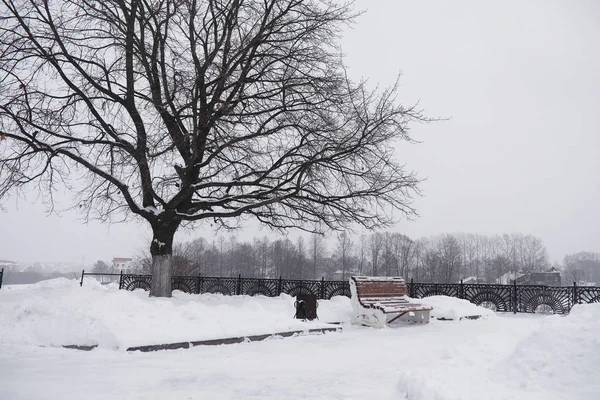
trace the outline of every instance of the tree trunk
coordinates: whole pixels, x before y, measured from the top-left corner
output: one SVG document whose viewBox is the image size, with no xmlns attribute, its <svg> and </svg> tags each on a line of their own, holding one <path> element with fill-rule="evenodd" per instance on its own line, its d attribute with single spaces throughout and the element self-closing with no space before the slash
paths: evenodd
<svg viewBox="0 0 600 400">
<path fill-rule="evenodd" d="M 151 274 L 152 278 L 150 292 L 151 297 L 172 297 L 172 280 L 173 258 L 172 254 L 173 246 L 173 241 L 175 233 L 179 225 L 179 222 L 168 224 L 156 224 L 152 226 L 153 230 L 153 239 L 150 246 L 150 250 L 152 258 Z"/>
</svg>

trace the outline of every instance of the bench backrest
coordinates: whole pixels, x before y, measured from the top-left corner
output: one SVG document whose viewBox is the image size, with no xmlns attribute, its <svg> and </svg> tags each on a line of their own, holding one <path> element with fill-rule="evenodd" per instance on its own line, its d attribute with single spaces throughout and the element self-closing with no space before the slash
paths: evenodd
<svg viewBox="0 0 600 400">
<path fill-rule="evenodd" d="M 397 277 L 376 277 L 354 276 L 350 278 L 355 284 L 357 295 L 360 298 L 398 297 L 404 296 L 408 296 L 408 289 L 403 278 Z"/>
</svg>

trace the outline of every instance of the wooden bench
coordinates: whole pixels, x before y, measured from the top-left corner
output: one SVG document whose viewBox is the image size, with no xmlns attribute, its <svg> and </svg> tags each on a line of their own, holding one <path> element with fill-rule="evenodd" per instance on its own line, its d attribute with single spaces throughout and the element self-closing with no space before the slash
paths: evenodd
<svg viewBox="0 0 600 400">
<path fill-rule="evenodd" d="M 352 321 L 355 324 L 366 325 L 376 327 L 383 327 L 398 320 L 425 323 L 429 323 L 429 312 L 433 309 L 429 306 L 412 303 L 408 301 L 408 290 L 404 279 L 397 277 L 376 277 L 354 276 L 350 278 L 351 300 L 355 316 Z"/>
</svg>

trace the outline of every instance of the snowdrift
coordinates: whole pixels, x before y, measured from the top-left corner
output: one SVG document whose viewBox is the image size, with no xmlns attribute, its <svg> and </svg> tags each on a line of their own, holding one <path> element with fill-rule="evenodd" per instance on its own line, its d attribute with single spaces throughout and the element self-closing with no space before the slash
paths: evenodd
<svg viewBox="0 0 600 400">
<path fill-rule="evenodd" d="M 430 313 L 430 317 L 443 320 L 460 320 L 465 318 L 478 317 L 485 317 L 485 318 L 496 315 L 493 311 L 480 306 L 475 305 L 466 300 L 445 296 L 433 296 L 420 299 L 412 299 L 411 302 L 432 306 L 434 308 Z"/>
<path fill-rule="evenodd" d="M 579 394 L 577 399 L 596 399 L 600 397 L 598 391 L 600 387 L 597 382 L 595 386 L 590 385 L 590 373 L 597 372 L 600 365 L 600 303 L 587 304 L 575 305 L 568 316 L 563 317 L 555 315 L 546 319 L 542 328 L 518 344 L 512 354 L 497 369 L 497 373 L 504 373 L 509 380 L 518 388 L 533 394 L 539 394 L 540 398 L 549 390 L 558 393 L 568 393 L 575 387 Z"/>
<path fill-rule="evenodd" d="M 399 397 L 414 400 L 473 400 L 477 399 L 502 400 L 524 399 L 531 400 L 562 400 L 566 399 L 597 400 L 600 384 L 595 376 L 600 360 L 600 304 L 575 305 L 568 316 L 504 315 L 485 322 L 497 326 L 497 347 L 486 345 L 482 348 L 478 337 L 465 336 L 465 345 L 444 350 L 435 369 L 418 367 L 401 372 L 398 386 Z M 540 320 L 539 328 L 520 339 L 516 329 L 505 323 L 508 318 L 531 324 L 532 320 Z"/>
<path fill-rule="evenodd" d="M 102 348 L 119 349 L 136 346 L 198 340 L 202 340 L 310 329 L 326 326 L 325 321 L 336 322 L 350 319 L 351 311 L 349 299 L 342 297 L 320 302 L 318 311 L 320 320 L 305 322 L 294 319 L 294 298 L 284 294 L 274 298 L 259 296 L 225 296 L 218 294 L 189 295 L 175 290 L 171 299 L 151 298 L 142 290 L 132 292 L 120 290 L 114 286 L 105 286 L 93 280 L 87 280 L 82 288 L 76 281 L 59 278 L 21 288 L 17 286 L 3 288 L 0 293 L 0 343 L 51 346 L 73 345 L 88 346 L 97 345 Z"/>
<path fill-rule="evenodd" d="M 51 346 L 73 345 L 90 346 L 112 349 L 187 341 L 197 341 L 251 335 L 255 335 L 323 327 L 328 322 L 348 323 L 353 316 L 349 298 L 338 296 L 330 300 L 320 300 L 318 310 L 319 320 L 307 323 L 294 319 L 294 298 L 284 294 L 274 298 L 259 296 L 226 296 L 219 294 L 190 295 L 175 290 L 172 299 L 150 298 L 144 290 L 132 292 L 121 290 L 115 285 L 102 285 L 94 280 L 86 280 L 82 288 L 76 280 L 60 278 L 25 286 L 7 286 L 0 291 L 0 324 L 5 328 L 0 333 L 0 343 Z M 458 320 L 465 316 L 494 314 L 490 311 L 464 300 L 443 296 L 435 296 L 414 301 L 433 306 L 432 315 L 437 318 Z"/>
</svg>

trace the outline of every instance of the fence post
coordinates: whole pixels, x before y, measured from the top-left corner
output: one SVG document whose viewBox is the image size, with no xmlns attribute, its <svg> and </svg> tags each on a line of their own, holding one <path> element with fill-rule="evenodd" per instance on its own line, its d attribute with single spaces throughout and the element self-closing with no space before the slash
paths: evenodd
<svg viewBox="0 0 600 400">
<path fill-rule="evenodd" d="M 281 274 L 278 282 L 278 296 L 281 295 L 282 291 L 282 277 Z"/>
<path fill-rule="evenodd" d="M 198 274 L 197 278 L 196 279 L 196 294 L 200 294 L 201 290 L 200 288 L 201 284 L 201 274 Z"/>
<path fill-rule="evenodd" d="M 0 272 L 0 290 L 2 287 L 3 278 L 4 272 L 4 268 L 2 268 Z"/>
<path fill-rule="evenodd" d="M 579 304 L 579 300 L 577 290 L 577 285 L 575 281 L 573 283 L 573 305 L 578 304 Z"/>
<path fill-rule="evenodd" d="M 241 274 L 239 274 L 238 279 L 236 291 L 236 294 L 239 295 L 241 294 L 241 283 L 242 277 L 241 279 Z"/>
<path fill-rule="evenodd" d="M 513 297 L 513 313 L 516 314 L 518 310 L 517 311 L 518 305 L 517 287 L 517 283 L 516 280 L 517 279 L 513 280 L 513 291 L 514 289 Z"/>
<path fill-rule="evenodd" d="M 415 289 L 414 278 L 411 278 L 411 280 L 409 290 L 409 297 L 414 298 Z"/>
<path fill-rule="evenodd" d="M 321 280 L 320 291 L 320 299 L 325 299 L 325 286 L 324 275 Z"/>
<path fill-rule="evenodd" d="M 123 285 L 123 270 L 120 271 L 119 286 L 119 290 L 121 290 Z"/>
<path fill-rule="evenodd" d="M 464 288 L 463 279 L 460 280 L 459 293 L 459 297 L 460 299 L 464 299 Z"/>
<path fill-rule="evenodd" d="M 84 277 L 85 271 L 86 270 L 82 270 L 81 278 L 80 283 L 80 287 L 82 287 Z"/>
</svg>

